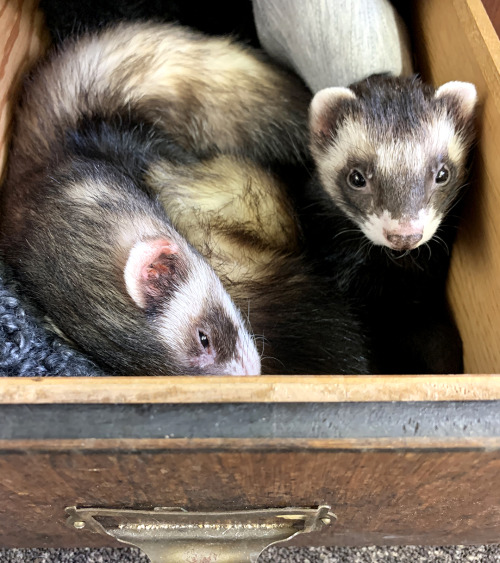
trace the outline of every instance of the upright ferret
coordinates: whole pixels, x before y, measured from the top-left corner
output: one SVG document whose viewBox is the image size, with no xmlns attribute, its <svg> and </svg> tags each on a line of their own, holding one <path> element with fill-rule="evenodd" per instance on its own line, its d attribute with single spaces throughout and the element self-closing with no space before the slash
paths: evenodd
<svg viewBox="0 0 500 563">
<path fill-rule="evenodd" d="M 472 83 L 449 82 L 436 89 L 424 84 L 417 78 L 399 78 L 377 75 L 346 88 L 330 88 L 317 92 L 310 107 L 311 148 L 317 172 L 309 187 L 303 206 L 310 251 L 320 260 L 321 268 L 335 275 L 339 289 L 358 303 L 362 321 L 370 334 L 375 357 L 376 371 L 384 373 L 457 373 L 463 371 L 461 340 L 446 301 L 445 286 L 456 219 L 451 213 L 466 182 L 470 150 L 475 137 L 474 118 L 477 95 Z"/>
<path fill-rule="evenodd" d="M 307 109 L 311 96 L 297 78 L 267 63 L 261 56 L 226 39 L 210 38 L 173 25 L 123 24 L 67 42 L 29 78 L 18 110 L 8 174 L 2 198 L 0 245 L 5 258 L 25 288 L 64 334 L 114 374 L 258 374 L 261 360 L 245 325 L 212 269 L 186 241 L 188 237 L 210 261 L 249 318 L 252 330 L 267 340 L 264 355 L 272 355 L 273 367 L 265 371 L 291 373 L 320 372 L 364 372 L 368 370 L 355 320 L 346 307 L 332 297 L 332 314 L 312 324 L 310 318 L 322 304 L 316 287 L 311 289 L 297 250 L 298 228 L 281 186 L 265 168 L 299 162 L 306 154 Z M 218 184 L 238 186 L 244 206 L 230 205 Z M 274 211 L 284 215 L 277 219 L 273 241 L 264 240 L 269 230 L 260 228 L 276 217 Z M 208 189 L 208 199 L 212 214 L 202 205 Z M 312 304 L 304 304 L 304 293 L 313 296 Z M 177 195 L 183 212 L 175 214 Z M 275 195 L 266 195 L 268 185 Z"/>
</svg>

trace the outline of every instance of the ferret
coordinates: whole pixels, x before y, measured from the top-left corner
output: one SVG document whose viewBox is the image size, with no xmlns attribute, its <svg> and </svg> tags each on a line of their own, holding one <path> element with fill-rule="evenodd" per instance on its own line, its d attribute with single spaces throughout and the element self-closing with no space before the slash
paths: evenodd
<svg viewBox="0 0 500 563">
<path fill-rule="evenodd" d="M 371 334 L 378 372 L 386 373 L 458 373 L 463 371 L 461 339 L 446 302 L 445 284 L 455 227 L 450 211 L 457 201 L 466 181 L 470 150 L 475 138 L 474 117 L 477 97 L 475 87 L 469 83 L 449 82 L 436 89 L 424 84 L 417 78 L 400 78 L 380 75 L 370 77 L 348 88 L 329 88 L 316 93 L 310 107 L 310 145 L 316 169 L 302 205 L 308 248 L 319 261 L 322 270 L 335 275 L 338 289 L 358 303 L 363 324 Z"/>
<path fill-rule="evenodd" d="M 4 256 L 29 295 L 42 305 L 56 326 L 80 348 L 115 375 L 205 375 L 209 374 L 256 375 L 260 373 L 260 356 L 242 318 L 211 267 L 174 229 L 160 205 L 145 194 L 127 174 L 105 160 L 69 152 L 57 156 L 57 161 L 48 162 L 47 171 L 35 170 L 18 179 L 23 182 L 22 200 L 17 198 L 16 184 L 6 183 L 2 204 L 1 243 Z"/>
<path fill-rule="evenodd" d="M 60 134 L 57 124 L 63 119 L 67 131 L 76 128 L 85 120 L 132 120 L 140 127 L 141 123 L 154 124 L 154 130 L 170 140 L 170 147 L 200 159 L 222 153 L 240 155 L 265 165 L 302 161 L 307 152 L 307 110 L 312 97 L 298 77 L 269 63 L 263 55 L 228 38 L 206 36 L 193 30 L 170 24 L 138 23 L 124 23 L 66 41 L 32 77 L 32 87 L 26 92 L 22 111 L 26 120 L 30 120 L 32 139 L 27 136 L 16 140 L 23 158 L 30 163 L 42 163 L 54 137 Z M 59 118 L 55 126 L 48 120 L 37 121 L 35 112 L 40 113 L 45 104 L 53 107 Z M 36 105 L 28 114 L 27 105 Z"/>
<path fill-rule="evenodd" d="M 211 135 L 222 135 L 221 115 L 193 94 L 203 97 L 201 72 L 194 88 L 194 67 L 205 64 L 232 68 L 245 61 L 244 53 L 239 59 L 209 56 L 226 42 L 214 42 L 212 48 L 183 30 L 158 26 L 123 26 L 100 36 L 87 36 L 51 56 L 27 81 L 17 113 L 6 181 L 2 191 L 0 234 L 1 253 L 30 296 L 39 303 L 62 333 L 112 373 L 121 375 L 260 374 L 260 356 L 243 320 L 212 268 L 175 229 L 161 205 L 141 182 L 140 172 L 147 161 L 161 157 L 188 162 L 193 158 L 185 149 L 194 138 L 202 153 L 212 150 Z M 242 137 L 241 148 L 252 134 L 251 130 L 238 131 L 239 114 L 235 113 L 234 123 L 222 137 L 229 146 L 231 136 Z M 145 114 L 155 121 L 156 128 L 141 125 Z M 192 74 L 184 82 L 187 60 Z M 167 123 L 170 135 L 158 135 Z M 213 94 L 207 79 L 207 98 Z M 124 119 L 130 126 L 119 132 Z"/>
</svg>

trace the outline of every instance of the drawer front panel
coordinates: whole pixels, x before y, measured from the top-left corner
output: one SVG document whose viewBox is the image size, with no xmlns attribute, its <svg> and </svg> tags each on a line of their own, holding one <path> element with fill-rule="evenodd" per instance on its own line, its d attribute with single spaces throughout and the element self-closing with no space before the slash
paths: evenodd
<svg viewBox="0 0 500 563">
<path fill-rule="evenodd" d="M 0 459 L 0 498 L 0 547 L 60 547 L 112 545 L 112 539 L 65 527 L 66 506 L 149 509 L 158 506 L 172 506 L 195 510 L 227 510 L 295 506 L 312 507 L 328 503 L 339 518 L 331 531 L 304 538 L 306 545 L 463 544 L 497 542 L 500 535 L 500 444 L 490 450 L 480 445 L 449 444 L 445 447 L 419 443 L 392 444 L 351 440 L 329 443 L 303 440 L 268 444 L 239 440 L 199 441 L 167 440 L 104 441 L 82 440 L 69 442 L 13 443 L 2 447 Z"/>
</svg>

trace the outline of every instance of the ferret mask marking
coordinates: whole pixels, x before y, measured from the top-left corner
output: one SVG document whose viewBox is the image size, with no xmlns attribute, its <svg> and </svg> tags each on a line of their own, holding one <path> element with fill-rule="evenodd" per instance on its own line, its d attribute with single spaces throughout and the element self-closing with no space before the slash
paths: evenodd
<svg viewBox="0 0 500 563">
<path fill-rule="evenodd" d="M 224 373 L 230 375 L 260 375 L 260 358 L 252 338 L 246 330 L 238 330 L 234 327 L 244 327 L 244 322 L 240 314 L 233 306 L 220 281 L 214 273 L 207 268 L 206 276 L 188 276 L 183 283 L 176 287 L 175 297 L 165 304 L 164 312 L 158 318 L 158 329 L 171 344 L 172 348 L 184 364 L 198 370 L 201 368 L 205 374 L 220 374 L 222 367 Z M 210 345 L 208 350 L 202 350 L 199 337 L 199 330 L 208 337 Z M 206 296 L 204 300 L 194 304 L 191 297 L 193 294 Z M 189 325 L 195 327 L 189 335 L 182 328 L 186 323 L 189 318 Z"/>
</svg>

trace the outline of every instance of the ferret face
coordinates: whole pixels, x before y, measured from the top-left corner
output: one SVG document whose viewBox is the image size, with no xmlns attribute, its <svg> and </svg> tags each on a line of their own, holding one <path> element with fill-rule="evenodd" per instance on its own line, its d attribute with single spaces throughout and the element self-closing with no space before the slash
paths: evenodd
<svg viewBox="0 0 500 563">
<path fill-rule="evenodd" d="M 253 339 L 247 330 L 241 315 L 213 271 L 205 266 L 200 258 L 201 267 L 195 269 L 197 275 L 190 275 L 178 285 L 171 299 L 167 302 L 158 322 L 158 328 L 168 342 L 173 355 L 186 374 L 219 375 L 260 375 L 260 358 Z"/>
<path fill-rule="evenodd" d="M 166 363 L 172 367 L 172 375 L 260 375 L 260 358 L 253 339 L 247 330 L 241 315 L 215 273 L 205 260 L 179 238 L 175 239 L 171 236 L 163 236 L 137 242 L 130 251 L 124 273 L 124 280 L 128 294 L 139 308 L 143 309 L 150 322 L 151 329 L 161 341 L 165 349 Z"/>
<path fill-rule="evenodd" d="M 469 83 L 450 82 L 435 91 L 413 79 L 403 79 L 375 76 L 349 88 L 328 88 L 317 93 L 312 102 L 310 111 L 311 147 L 322 185 L 335 203 L 352 219 L 373 243 L 397 250 L 410 250 L 430 240 L 456 197 L 463 183 L 468 152 L 473 139 L 473 113 L 476 101 L 475 87 Z"/>
</svg>

